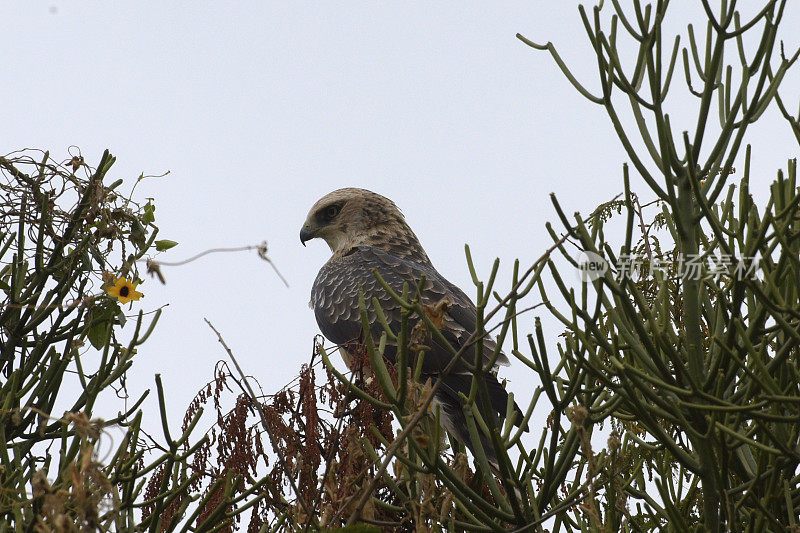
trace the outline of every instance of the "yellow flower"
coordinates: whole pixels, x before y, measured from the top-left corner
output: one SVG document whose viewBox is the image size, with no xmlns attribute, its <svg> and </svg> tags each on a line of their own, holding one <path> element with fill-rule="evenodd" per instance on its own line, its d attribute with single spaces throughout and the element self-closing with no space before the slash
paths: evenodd
<svg viewBox="0 0 800 533">
<path fill-rule="evenodd" d="M 139 300 L 143 295 L 143 294 L 135 290 L 138 284 L 132 282 L 126 278 L 119 278 L 114 281 L 114 285 L 107 288 L 106 291 L 109 295 L 118 299 L 123 304 L 130 302 L 128 301 Z"/>
</svg>

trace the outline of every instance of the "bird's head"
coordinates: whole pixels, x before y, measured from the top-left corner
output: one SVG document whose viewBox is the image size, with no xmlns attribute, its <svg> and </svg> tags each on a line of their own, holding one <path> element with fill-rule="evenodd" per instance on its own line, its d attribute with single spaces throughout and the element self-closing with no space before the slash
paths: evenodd
<svg viewBox="0 0 800 533">
<path fill-rule="evenodd" d="M 379 233 L 382 227 L 404 223 L 402 214 L 392 201 L 378 194 L 364 189 L 352 188 L 344 188 L 332 192 L 324 196 L 313 205 L 300 232 L 301 244 L 316 237 L 326 241 L 334 253 L 346 250 L 361 243 L 366 237 Z"/>
<path fill-rule="evenodd" d="M 324 196 L 313 205 L 300 232 L 300 239 L 303 244 L 311 239 L 320 238 L 326 241 L 335 256 L 344 254 L 355 246 L 369 245 L 384 248 L 394 243 L 401 235 L 406 245 L 419 246 L 416 237 L 406 223 L 402 213 L 392 201 L 383 196 L 368 190 L 356 188 L 342 188 L 334 191 Z"/>
</svg>

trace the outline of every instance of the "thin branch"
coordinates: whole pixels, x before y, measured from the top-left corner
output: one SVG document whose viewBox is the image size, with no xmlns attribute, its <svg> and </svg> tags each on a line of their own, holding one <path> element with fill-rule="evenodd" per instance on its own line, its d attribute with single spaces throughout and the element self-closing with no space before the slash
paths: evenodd
<svg viewBox="0 0 800 533">
<path fill-rule="evenodd" d="M 259 257 L 270 264 L 276 274 L 288 289 L 289 285 L 287 281 L 267 254 L 267 241 L 263 241 L 260 244 L 237 247 L 225 247 L 208 249 L 184 260 L 175 262 L 158 261 L 151 258 L 143 259 L 146 263 L 149 271 L 156 271 L 162 266 L 181 266 L 192 262 L 199 259 L 204 256 L 214 253 L 233 252 L 257 250 Z"/>
</svg>

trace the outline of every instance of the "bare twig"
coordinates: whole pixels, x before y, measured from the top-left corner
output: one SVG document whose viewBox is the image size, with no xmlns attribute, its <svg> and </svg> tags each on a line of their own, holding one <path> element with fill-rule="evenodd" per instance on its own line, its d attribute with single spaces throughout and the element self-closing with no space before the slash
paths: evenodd
<svg viewBox="0 0 800 533">
<path fill-rule="evenodd" d="M 276 274 L 288 289 L 289 285 L 288 282 L 278 269 L 272 260 L 267 256 L 267 241 L 262 241 L 262 243 L 255 245 L 250 245 L 238 247 L 228 247 L 212 248 L 199 253 L 187 259 L 181 261 L 173 262 L 158 261 L 153 259 L 145 259 L 149 269 L 157 269 L 163 266 L 181 266 L 192 262 L 202 257 L 213 253 L 232 252 L 246 251 L 253 250 L 257 250 L 259 257 L 270 264 Z"/>
</svg>

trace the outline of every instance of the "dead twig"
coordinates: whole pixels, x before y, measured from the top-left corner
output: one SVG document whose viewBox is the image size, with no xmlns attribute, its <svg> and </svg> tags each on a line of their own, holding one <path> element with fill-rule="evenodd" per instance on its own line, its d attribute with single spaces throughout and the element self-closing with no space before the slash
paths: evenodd
<svg viewBox="0 0 800 533">
<path fill-rule="evenodd" d="M 158 261 L 151 258 L 143 260 L 147 263 L 148 271 L 157 273 L 160 278 L 160 267 L 165 266 L 181 266 L 192 262 L 212 253 L 234 252 L 254 250 L 257 250 L 258 256 L 269 264 L 279 278 L 288 289 L 289 285 L 288 282 L 278 269 L 274 263 L 267 255 L 268 248 L 267 241 L 263 241 L 260 244 L 237 247 L 224 247 L 208 249 L 189 258 L 181 261 L 172 262 Z"/>
</svg>

